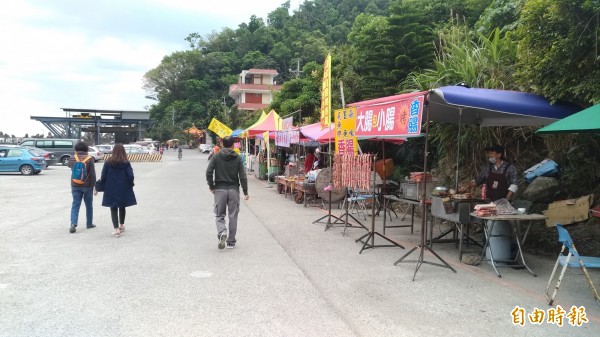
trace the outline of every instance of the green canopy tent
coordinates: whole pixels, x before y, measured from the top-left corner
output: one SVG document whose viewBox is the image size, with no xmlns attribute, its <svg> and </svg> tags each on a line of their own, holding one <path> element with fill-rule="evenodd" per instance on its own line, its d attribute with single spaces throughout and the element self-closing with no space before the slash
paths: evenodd
<svg viewBox="0 0 600 337">
<path fill-rule="evenodd" d="M 538 130 L 537 133 L 600 133 L 600 104 L 598 104 L 562 119 Z"/>
</svg>

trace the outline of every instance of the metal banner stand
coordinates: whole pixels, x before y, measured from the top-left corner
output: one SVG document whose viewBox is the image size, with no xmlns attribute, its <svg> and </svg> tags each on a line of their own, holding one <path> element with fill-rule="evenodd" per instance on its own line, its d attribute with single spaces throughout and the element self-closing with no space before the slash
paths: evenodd
<svg viewBox="0 0 600 337">
<path fill-rule="evenodd" d="M 412 280 L 414 281 L 417 273 L 422 264 L 428 264 L 449 269 L 456 273 L 457 271 L 453 268 L 441 257 L 433 251 L 433 249 L 426 245 L 427 219 L 427 208 L 425 202 L 426 197 L 427 171 L 428 144 L 429 128 L 429 105 L 427 105 L 426 131 L 425 140 L 425 147 L 424 152 L 425 154 L 423 170 L 425 174 L 425 179 L 423 183 L 423 193 L 421 201 L 422 211 L 421 237 L 420 244 L 409 251 L 394 263 L 396 267 L 399 263 L 406 262 L 416 262 L 416 268 Z M 428 251 L 444 264 L 427 261 L 424 258 L 424 253 L 426 249 Z M 410 254 L 419 249 L 419 255 L 417 260 L 405 260 Z"/>
<path fill-rule="evenodd" d="M 348 223 L 347 219 L 348 215 L 358 222 L 354 217 L 346 212 L 346 222 L 340 217 L 331 214 L 331 208 L 332 210 L 331 201 L 331 191 L 328 191 L 329 198 L 328 199 L 328 214 L 314 221 L 313 220 L 313 224 L 321 223 L 325 223 L 325 232 L 332 227 L 344 227 L 344 236 L 345 234 L 346 228 L 350 227 L 353 228 L 367 228 L 359 222 L 360 226 L 356 226 L 352 224 Z M 330 179 L 329 183 L 331 187 L 333 183 L 332 153 L 330 152 L 325 153 L 321 152 L 324 156 L 325 154 L 329 155 L 330 161 L 329 159 Z M 332 218 L 336 219 L 332 223 Z M 346 211 L 347 209 L 347 201 L 346 203 Z M 344 214 L 340 215 L 343 216 Z M 326 219 L 326 221 L 323 220 Z"/>
<path fill-rule="evenodd" d="M 375 194 L 376 192 L 375 187 L 376 183 L 375 158 L 374 154 L 372 160 L 373 162 L 373 172 L 372 195 L 372 200 L 371 206 L 372 212 L 371 216 L 372 216 L 371 230 L 366 234 L 354 241 L 357 242 L 362 241 L 363 243 L 362 239 L 366 237 L 363 245 L 359 253 L 360 255 L 364 249 L 369 249 L 383 247 L 399 247 L 404 249 L 405 247 L 385 236 L 375 231 Z M 392 244 L 380 245 L 376 245 L 374 240 L 376 235 L 386 240 Z M 371 241 L 369 244 L 369 239 Z"/>
<path fill-rule="evenodd" d="M 363 225 L 359 220 L 349 213 L 348 208 L 348 199 L 347 192 L 344 197 L 345 201 L 344 213 L 338 217 L 331 214 L 331 191 L 329 191 L 328 210 L 328 215 L 322 217 L 314 221 L 313 224 L 318 223 L 326 223 L 325 230 L 326 231 L 332 227 L 342 227 L 341 224 L 343 224 L 344 230 L 343 234 L 345 237 L 347 228 L 363 228 L 368 231 L 368 228 Z M 329 129 L 329 144 L 330 148 L 328 152 L 329 157 L 330 179 L 329 183 L 332 188 L 333 185 L 333 167 L 332 169 L 333 155 L 334 151 L 332 151 L 331 146 L 331 129 Z M 340 81 L 340 92 L 342 104 L 342 107 L 345 108 L 345 101 L 342 81 Z M 360 225 L 357 226 L 348 222 L 348 217 L 350 217 Z M 331 218 L 335 218 L 337 220 L 331 223 Z M 322 222 L 321 220 L 326 219 L 324 218 L 328 218 L 326 222 Z M 345 216 L 345 220 L 340 219 L 341 216 Z"/>
</svg>

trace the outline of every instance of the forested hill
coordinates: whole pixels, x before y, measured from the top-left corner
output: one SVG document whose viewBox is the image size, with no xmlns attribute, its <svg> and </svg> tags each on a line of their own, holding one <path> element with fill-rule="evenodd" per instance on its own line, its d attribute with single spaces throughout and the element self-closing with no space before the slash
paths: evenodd
<svg viewBox="0 0 600 337">
<path fill-rule="evenodd" d="M 421 24 L 448 21 L 451 13 L 468 13 L 469 17 L 478 17 L 485 6 L 478 5 L 480 9 L 471 9 L 469 3 L 490 3 L 492 0 L 476 1 L 445 1 L 441 4 L 430 4 L 426 1 L 354 0 L 318 0 L 304 2 L 297 10 L 291 12 L 289 0 L 270 12 L 266 18 L 250 17 L 249 21 L 239 24 L 237 28 L 228 28 L 204 36 L 191 32 L 186 39 L 190 45 L 190 50 L 175 52 L 165 57 L 160 65 L 146 74 L 145 80 L 148 96 L 156 99 L 157 103 L 152 109 L 153 118 L 158 122 L 172 123 L 172 111 L 176 110 L 175 122 L 186 126 L 194 123 L 203 128 L 213 116 L 222 114 L 223 96 L 230 107 L 232 102 L 227 99 L 228 85 L 235 82 L 241 70 L 252 68 L 275 68 L 280 74 L 277 82 L 282 83 L 295 77 L 289 70 L 300 64 L 303 76 L 287 96 L 295 97 L 294 102 L 277 101 L 275 106 L 283 113 L 301 108 L 307 112 L 303 116 L 309 116 L 315 109 L 319 95 L 314 72 L 319 71 L 327 51 L 334 52 L 334 71 L 343 72 L 337 76 L 346 77 L 348 101 L 381 95 L 379 81 L 370 85 L 369 80 L 391 71 L 394 66 L 393 45 L 402 39 L 394 36 L 401 32 L 388 29 L 387 19 L 390 12 L 402 12 L 402 6 L 410 7 L 426 5 L 427 9 L 419 12 Z M 418 37 L 430 46 L 426 57 L 432 61 L 432 34 L 428 34 L 426 38 Z M 388 60 L 379 61 L 365 60 L 367 51 L 375 52 L 374 57 L 385 55 Z M 391 78 L 385 78 L 386 92 L 393 92 L 398 84 L 390 82 Z M 385 50 L 376 50 L 379 42 Z M 235 128 L 238 121 L 232 119 Z M 364 82 L 360 76 L 366 76 Z"/>
</svg>

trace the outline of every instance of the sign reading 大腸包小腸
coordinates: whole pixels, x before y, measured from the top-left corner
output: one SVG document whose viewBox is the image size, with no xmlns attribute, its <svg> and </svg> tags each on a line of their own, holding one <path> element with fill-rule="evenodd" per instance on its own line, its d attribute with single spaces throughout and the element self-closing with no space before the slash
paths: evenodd
<svg viewBox="0 0 600 337">
<path fill-rule="evenodd" d="M 391 137 L 407 137 L 419 135 L 421 131 L 422 114 L 424 102 L 424 96 L 421 95 L 407 99 L 377 105 L 365 106 L 361 106 L 357 108 L 356 124 L 356 136 L 360 139 L 390 136 Z"/>
</svg>

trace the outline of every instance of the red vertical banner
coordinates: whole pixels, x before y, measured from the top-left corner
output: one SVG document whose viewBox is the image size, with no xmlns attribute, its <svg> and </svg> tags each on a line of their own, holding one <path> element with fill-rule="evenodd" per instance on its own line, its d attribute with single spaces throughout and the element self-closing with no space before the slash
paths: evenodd
<svg viewBox="0 0 600 337">
<path fill-rule="evenodd" d="M 329 127 L 331 120 L 331 57 L 330 52 L 325 59 L 323 75 L 321 95 L 321 106 L 320 123 L 322 129 Z"/>
</svg>

